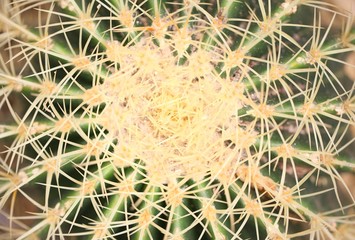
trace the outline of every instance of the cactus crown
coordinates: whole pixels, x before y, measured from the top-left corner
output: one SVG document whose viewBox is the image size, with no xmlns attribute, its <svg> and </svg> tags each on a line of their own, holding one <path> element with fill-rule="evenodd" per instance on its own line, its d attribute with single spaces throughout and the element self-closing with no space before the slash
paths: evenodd
<svg viewBox="0 0 355 240">
<path fill-rule="evenodd" d="M 5 49 L 0 60 L 0 110 L 8 115 L 0 121 L 0 137 L 7 146 L 1 159 L 0 180 L 0 214 L 6 219 L 0 231 L 6 238 L 71 239 L 225 239 L 345 239 L 352 230 L 354 199 L 341 173 L 354 171 L 355 165 L 351 150 L 354 140 L 349 134 L 355 123 L 354 85 L 348 82 L 341 69 L 345 64 L 343 54 L 354 51 L 355 37 L 349 14 L 319 1 L 301 0 L 200 1 L 196 0 L 171 1 L 155 0 L 5 0 L 0 11 L 1 46 Z M 37 9 L 39 22 L 36 28 L 27 28 L 22 16 L 32 7 Z M 322 11 L 332 15 L 329 26 L 321 26 Z M 15 208 L 25 201 L 29 207 L 19 214 Z M 334 22 L 344 22 L 341 32 L 333 31 Z M 26 109 L 17 106 L 20 98 Z M 333 199 L 327 204 L 322 203 L 323 199 Z"/>
</svg>

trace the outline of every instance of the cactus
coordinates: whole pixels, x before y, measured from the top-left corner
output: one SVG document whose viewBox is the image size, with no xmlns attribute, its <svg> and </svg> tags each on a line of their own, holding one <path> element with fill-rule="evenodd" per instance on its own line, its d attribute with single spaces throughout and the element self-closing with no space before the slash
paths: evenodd
<svg viewBox="0 0 355 240">
<path fill-rule="evenodd" d="M 345 54 L 355 51 L 355 36 L 350 14 L 322 1 L 304 0 L 216 0 L 212 1 L 196 0 L 5 0 L 0 3 L 0 46 L 3 50 L 0 60 L 0 137 L 2 148 L 0 175 L 0 235 L 2 239 L 286 239 L 351 239 L 354 233 L 354 197 L 342 174 L 354 172 L 355 167 L 352 131 L 355 124 L 355 108 L 354 85 L 343 72 Z M 36 11 L 37 26 L 29 27 L 24 14 L 30 10 Z M 322 11 L 331 14 L 330 23 L 324 27 L 321 23 Z M 335 23 L 342 23 L 341 30 L 333 28 Z"/>
</svg>

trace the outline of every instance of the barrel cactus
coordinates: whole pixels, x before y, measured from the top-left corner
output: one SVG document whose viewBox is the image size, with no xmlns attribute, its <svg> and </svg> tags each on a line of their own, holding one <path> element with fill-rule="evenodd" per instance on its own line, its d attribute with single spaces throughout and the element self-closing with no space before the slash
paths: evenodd
<svg viewBox="0 0 355 240">
<path fill-rule="evenodd" d="M 0 195 L 0 239 L 303 239 L 350 239 L 354 234 L 354 197 L 343 175 L 355 170 L 354 143 L 355 108 L 354 85 L 343 72 L 344 66 L 355 68 L 344 60 L 345 55 L 355 51 L 355 36 L 350 13 L 323 2 L 312 0 L 141 0 L 3 0 L 0 12 L 0 46 L 2 50 L 0 61 L 0 138 L 1 142 Z M 328 26 L 320 24 L 325 12 L 331 15 Z M 28 16 L 36 19 L 37 26 L 29 27 Z M 334 29 L 334 23 L 341 24 L 341 29 Z"/>
</svg>

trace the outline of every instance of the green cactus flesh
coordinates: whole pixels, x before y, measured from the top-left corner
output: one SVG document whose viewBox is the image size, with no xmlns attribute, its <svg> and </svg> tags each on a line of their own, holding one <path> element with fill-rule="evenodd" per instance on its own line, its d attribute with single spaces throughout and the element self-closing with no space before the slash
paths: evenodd
<svg viewBox="0 0 355 240">
<path fill-rule="evenodd" d="M 299 0 L 215 0 L 211 1 L 197 0 L 5 0 L 0 3 L 0 45 L 3 50 L 0 56 L 0 138 L 2 149 L 0 175 L 0 239 L 271 239 L 351 239 L 354 233 L 354 201 L 350 187 L 342 177 L 355 169 L 352 132 L 355 124 L 355 108 L 354 85 L 343 71 L 344 67 L 355 68 L 344 61 L 344 56 L 355 51 L 355 37 L 350 14 L 321 1 Z M 30 28 L 24 16 L 30 9 L 39 24 Z M 325 15 L 331 16 L 327 25 L 320 24 Z M 342 24 L 340 30 L 334 26 Z"/>
</svg>

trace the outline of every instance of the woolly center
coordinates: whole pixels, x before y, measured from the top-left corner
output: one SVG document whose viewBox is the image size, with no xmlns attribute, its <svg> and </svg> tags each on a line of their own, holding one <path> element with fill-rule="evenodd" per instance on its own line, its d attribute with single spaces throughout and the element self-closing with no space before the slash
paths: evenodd
<svg viewBox="0 0 355 240">
<path fill-rule="evenodd" d="M 124 164 L 132 165 L 133 159 L 141 159 L 149 176 L 159 182 L 166 182 L 172 177 L 201 177 L 221 167 L 219 162 L 225 157 L 225 152 L 231 149 L 224 144 L 229 139 L 226 132 L 235 132 L 238 125 L 236 114 L 240 106 L 243 91 L 238 83 L 220 77 L 216 72 L 208 50 L 200 50 L 189 55 L 183 64 L 180 60 L 169 48 L 163 49 L 153 44 L 138 45 L 125 48 L 117 59 L 120 59 L 120 70 L 110 76 L 106 81 L 102 90 L 104 94 L 107 107 L 101 114 L 102 119 L 109 120 L 110 125 L 106 127 L 111 134 L 119 140 L 116 155 Z"/>
</svg>

